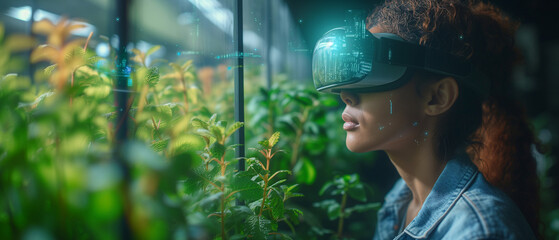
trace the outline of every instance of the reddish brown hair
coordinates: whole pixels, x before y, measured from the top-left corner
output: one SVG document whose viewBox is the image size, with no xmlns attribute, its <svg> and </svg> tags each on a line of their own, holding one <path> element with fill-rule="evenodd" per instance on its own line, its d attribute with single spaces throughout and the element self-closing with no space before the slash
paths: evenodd
<svg viewBox="0 0 559 240">
<path fill-rule="evenodd" d="M 367 27 L 379 26 L 388 31 L 398 35 L 407 41 L 449 52 L 471 60 L 475 67 L 490 79 L 490 90 L 489 97 L 483 97 L 459 81 L 460 95 L 446 116 L 445 123 L 438 132 L 440 156 L 445 159 L 447 154 L 466 148 L 475 163 L 488 182 L 506 192 L 520 209 L 534 232 L 540 239 L 539 222 L 539 188 L 536 170 L 536 161 L 532 153 L 533 147 L 538 145 L 522 108 L 510 96 L 510 84 L 512 68 L 519 58 L 514 45 L 514 35 L 517 25 L 508 18 L 497 8 L 487 3 L 455 0 L 388 0 L 382 5 L 376 8 L 367 20 Z"/>
</svg>

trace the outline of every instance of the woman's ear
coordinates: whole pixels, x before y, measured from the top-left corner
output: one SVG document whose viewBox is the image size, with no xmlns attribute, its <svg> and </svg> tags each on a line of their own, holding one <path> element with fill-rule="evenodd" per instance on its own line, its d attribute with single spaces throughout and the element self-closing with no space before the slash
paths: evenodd
<svg viewBox="0 0 559 240">
<path fill-rule="evenodd" d="M 425 92 L 428 99 L 427 105 L 425 109 L 425 113 L 429 116 L 436 116 L 444 113 L 450 109 L 453 105 L 458 97 L 459 93 L 459 89 L 456 80 L 452 77 L 447 77 L 435 82 L 429 86 L 428 91 Z"/>
</svg>

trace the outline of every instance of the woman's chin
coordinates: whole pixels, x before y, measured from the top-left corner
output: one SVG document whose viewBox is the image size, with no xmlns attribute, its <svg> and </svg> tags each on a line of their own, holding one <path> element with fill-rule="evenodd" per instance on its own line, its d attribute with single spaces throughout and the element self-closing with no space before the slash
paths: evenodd
<svg viewBox="0 0 559 240">
<path fill-rule="evenodd" d="M 355 139 L 351 139 L 351 138 L 349 135 L 346 139 L 346 147 L 352 152 L 358 153 L 362 153 L 371 151 L 370 147 L 365 144 L 361 141 L 355 141 Z"/>
</svg>

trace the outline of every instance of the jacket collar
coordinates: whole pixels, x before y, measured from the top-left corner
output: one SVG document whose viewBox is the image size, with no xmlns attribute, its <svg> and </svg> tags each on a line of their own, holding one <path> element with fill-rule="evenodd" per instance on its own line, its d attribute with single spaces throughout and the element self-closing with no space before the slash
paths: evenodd
<svg viewBox="0 0 559 240">
<path fill-rule="evenodd" d="M 472 182 L 478 172 L 477 167 L 470 161 L 468 155 L 464 154 L 458 155 L 447 163 L 444 169 L 426 199 L 419 213 L 414 219 L 406 228 L 404 232 L 414 238 L 418 239 L 427 238 L 429 234 L 433 231 Z M 399 191 L 395 191 L 386 196 L 386 202 L 393 203 L 386 208 L 392 211 L 396 211 L 403 208 L 411 199 L 411 192 L 404 181 L 399 181 L 394 189 L 400 189 Z M 395 212 L 392 214 L 400 215 L 400 213 Z"/>
<path fill-rule="evenodd" d="M 471 162 L 466 154 L 461 154 L 449 161 L 430 192 L 417 216 L 407 227 L 404 231 L 414 238 L 426 238 L 436 227 L 449 211 L 472 182 L 478 172 L 476 166 Z"/>
</svg>

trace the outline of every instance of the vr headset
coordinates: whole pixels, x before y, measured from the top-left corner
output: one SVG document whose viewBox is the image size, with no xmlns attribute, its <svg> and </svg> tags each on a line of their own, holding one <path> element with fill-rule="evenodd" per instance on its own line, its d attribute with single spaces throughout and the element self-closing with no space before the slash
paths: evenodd
<svg viewBox="0 0 559 240">
<path fill-rule="evenodd" d="M 469 86 L 483 77 L 478 71 L 474 71 L 471 63 L 460 57 L 435 49 L 422 46 L 405 41 L 397 35 L 389 33 L 370 33 L 365 27 L 365 23 L 361 21 L 349 26 L 332 29 L 322 36 L 318 41 L 313 52 L 312 65 L 312 71 L 314 84 L 317 90 L 322 92 L 339 94 L 342 90 L 356 92 L 376 92 L 392 90 L 402 86 L 410 80 L 414 71 L 420 69 L 453 77 Z M 482 83 L 473 85 L 483 85 Z"/>
</svg>

